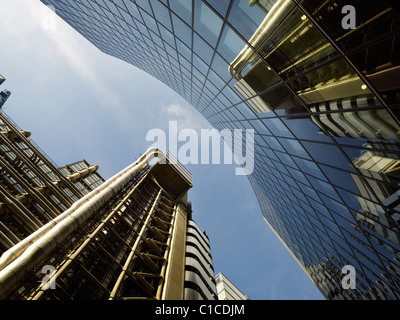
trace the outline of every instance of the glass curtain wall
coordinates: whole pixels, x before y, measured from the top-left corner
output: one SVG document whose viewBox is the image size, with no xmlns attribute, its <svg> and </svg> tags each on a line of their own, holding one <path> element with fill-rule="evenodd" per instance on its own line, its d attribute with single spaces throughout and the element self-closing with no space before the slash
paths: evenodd
<svg viewBox="0 0 400 320">
<path fill-rule="evenodd" d="M 255 129 L 255 169 L 249 177 L 265 219 L 279 236 L 325 296 L 330 299 L 400 299 L 399 213 L 399 105 L 399 39 L 399 13 L 390 1 L 382 0 L 368 6 L 355 1 L 306 0 L 302 1 L 274 0 L 96 0 L 42 0 L 45 4 L 54 6 L 60 16 L 102 51 L 125 61 L 147 72 L 166 84 L 192 104 L 217 129 Z M 344 16 L 341 11 L 344 5 L 354 5 L 357 15 L 357 28 L 345 30 L 340 23 Z M 352 265 L 356 272 L 356 289 L 344 289 L 342 267 Z"/>
</svg>

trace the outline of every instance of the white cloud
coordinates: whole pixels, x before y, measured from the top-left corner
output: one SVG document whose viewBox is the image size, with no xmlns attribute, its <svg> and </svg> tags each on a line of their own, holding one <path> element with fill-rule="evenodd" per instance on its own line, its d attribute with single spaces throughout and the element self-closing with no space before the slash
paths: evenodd
<svg viewBox="0 0 400 320">
<path fill-rule="evenodd" d="M 193 107 L 189 107 L 183 106 L 177 103 L 174 103 L 170 105 L 165 109 L 165 113 L 169 120 L 176 120 L 178 123 L 178 130 L 187 129 L 185 128 L 192 129 L 198 131 L 204 128 L 210 129 L 211 125 L 207 122 L 201 114 L 196 111 Z"/>
<path fill-rule="evenodd" d="M 64 58 L 66 67 L 71 69 L 81 80 L 91 88 L 92 92 L 87 94 L 97 97 L 97 109 L 93 116 L 94 118 L 98 117 L 101 112 L 109 114 L 110 118 L 117 123 L 118 129 L 130 134 L 134 134 L 140 125 L 139 121 L 132 107 L 129 103 L 123 103 L 118 92 L 109 85 L 122 77 L 126 77 L 131 70 L 126 70 L 126 63 L 113 58 L 103 53 L 52 11 L 52 8 L 45 5 L 39 1 L 23 0 L 21 5 L 27 8 L 24 13 L 29 12 L 31 17 L 27 17 L 27 27 L 22 29 L 27 33 L 34 28 L 36 32 L 40 32 L 47 41 L 49 56 L 56 54 Z"/>
<path fill-rule="evenodd" d="M 96 71 L 93 61 L 93 54 L 87 51 L 87 47 L 82 45 L 78 40 L 78 34 L 68 25 L 52 11 L 51 7 L 43 5 L 40 6 L 29 1 L 29 8 L 35 21 L 54 44 L 58 53 L 65 57 L 68 64 L 86 81 L 90 84 L 94 91 L 96 91 L 100 96 L 100 102 L 103 106 L 112 105 L 117 105 L 119 101 L 117 96 L 107 90 L 107 86 L 100 75 Z M 82 39 L 84 41 L 88 40 Z"/>
</svg>

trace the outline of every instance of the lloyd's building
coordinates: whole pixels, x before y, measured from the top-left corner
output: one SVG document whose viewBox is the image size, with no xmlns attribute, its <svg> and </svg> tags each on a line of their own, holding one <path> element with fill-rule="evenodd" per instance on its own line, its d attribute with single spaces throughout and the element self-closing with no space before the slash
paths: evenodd
<svg viewBox="0 0 400 320">
<path fill-rule="evenodd" d="M 9 130 L 1 132 L 1 165 L 0 202 L 0 299 L 7 300 L 213 300 L 217 298 L 213 276 L 212 258 L 207 234 L 201 231 L 192 218 L 191 204 L 187 199 L 187 192 L 191 187 L 191 175 L 179 162 L 155 148 L 148 149 L 142 157 L 106 181 L 97 172 L 98 166 L 89 166 L 84 160 L 58 169 L 24 135 L 29 131 L 20 131 L 1 113 L 0 122 Z M 153 164 L 155 158 L 160 159 Z"/>
<path fill-rule="evenodd" d="M 192 104 L 216 129 L 255 129 L 255 169 L 248 177 L 255 192 L 265 220 L 327 299 L 400 299 L 400 293 L 400 189 L 399 93 L 400 81 L 400 16 L 396 1 L 384 0 L 366 4 L 359 1 L 323 0 L 112 0 L 41 0 L 44 4 L 52 6 L 57 14 L 102 51 L 127 62 L 147 72 L 166 84 Z M 342 283 L 345 274 L 341 270 L 354 270 L 355 282 L 350 288 Z"/>
<path fill-rule="evenodd" d="M 150 148 L 136 161 L 105 181 L 98 172 L 98 165 L 90 165 L 85 159 L 59 168 L 30 138 L 32 132 L 20 129 L 2 110 L 0 119 L 0 300 L 213 300 L 217 298 L 209 239 L 207 233 L 202 231 L 192 219 L 192 207 L 188 197 L 188 191 L 192 186 L 192 175 L 176 159 L 156 148 Z"/>
</svg>

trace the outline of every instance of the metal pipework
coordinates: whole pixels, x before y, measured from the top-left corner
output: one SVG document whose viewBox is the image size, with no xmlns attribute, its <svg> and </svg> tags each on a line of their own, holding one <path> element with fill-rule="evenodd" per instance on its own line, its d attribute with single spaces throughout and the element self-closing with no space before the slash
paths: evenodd
<svg viewBox="0 0 400 320">
<path fill-rule="evenodd" d="M 272 33 L 283 17 L 288 14 L 289 11 L 294 8 L 295 4 L 289 0 L 280 0 L 274 4 L 258 28 L 249 40 L 249 44 L 256 50 Z M 246 45 L 235 59 L 229 66 L 229 71 L 230 75 L 235 77 L 237 80 L 241 80 L 241 74 L 234 74 L 239 70 L 245 65 L 249 63 L 251 58 L 255 55 L 255 51 L 247 45 Z M 249 6 L 253 5 L 257 2 L 252 3 L 250 0 Z"/>
<path fill-rule="evenodd" d="M 41 262 L 44 258 L 94 213 L 117 193 L 138 173 L 149 164 L 152 159 L 164 157 L 164 154 L 158 148 L 149 148 L 141 158 L 109 179 L 100 186 L 76 202 L 67 210 L 59 216 L 39 229 L 3 254 L 0 259 L 0 299 L 5 298 L 23 276 L 36 265 Z"/>
<path fill-rule="evenodd" d="M 34 232 L 40 228 L 43 224 L 21 203 L 17 200 L 2 186 L 0 186 L 0 198 L 9 209 L 20 219 L 30 232 Z"/>
<path fill-rule="evenodd" d="M 137 189 L 138 187 L 147 176 L 148 171 L 133 188 L 129 192 L 119 204 L 113 209 L 111 211 L 106 218 L 102 220 L 102 221 L 90 235 L 87 235 L 86 239 L 80 245 L 68 258 L 68 260 L 64 263 L 62 265 L 57 271 L 58 272 L 52 276 L 56 279 L 68 269 L 72 262 L 74 262 L 79 255 L 96 236 L 104 227 L 116 214 L 119 211 L 125 206 L 128 200 Z M 44 290 L 40 290 L 35 296 L 28 300 L 38 300 L 44 292 Z"/>
<path fill-rule="evenodd" d="M 174 220 L 175 220 L 178 213 L 178 206 L 175 206 L 173 212 L 171 223 L 169 230 L 169 236 L 167 242 L 167 246 L 166 250 L 164 254 L 164 260 L 161 269 L 160 274 L 161 278 L 157 289 L 156 296 L 156 300 L 161 300 L 162 296 L 165 279 L 166 274 L 168 257 L 170 253 L 172 239 L 173 237 Z"/>
<path fill-rule="evenodd" d="M 147 217 L 145 221 L 142 226 L 137 238 L 131 250 L 127 259 L 126 260 L 121 273 L 120 274 L 110 294 L 109 300 L 113 300 L 115 297 L 119 289 L 127 271 L 128 270 L 132 260 L 136 253 L 137 249 L 150 222 L 157 204 L 158 204 L 162 191 L 162 189 L 160 189 Z"/>
<path fill-rule="evenodd" d="M 46 212 L 54 218 L 58 216 L 60 213 L 56 208 L 52 206 L 50 201 L 46 197 L 40 196 L 44 194 L 44 188 L 40 187 L 31 187 L 25 180 L 21 178 L 17 171 L 0 155 L 0 166 L 22 186 L 30 195 L 33 199 L 41 205 Z"/>
<path fill-rule="evenodd" d="M 16 234 L 14 234 L 14 233 L 10 228 L 0 221 L 0 231 L 4 233 L 6 237 L 10 239 L 14 244 L 18 243 L 20 240 Z"/>
<path fill-rule="evenodd" d="M 49 178 L 43 171 L 39 169 L 29 161 L 29 159 L 25 153 L 15 145 L 10 142 L 7 138 L 0 134 L 0 138 L 1 142 L 5 145 L 23 162 L 26 167 L 34 173 L 39 178 L 43 181 L 45 185 L 49 187 L 54 194 L 66 207 L 70 207 L 72 205 L 72 201 L 68 198 L 60 191 L 56 188 L 54 186 Z"/>
<path fill-rule="evenodd" d="M 23 141 L 30 146 L 31 150 L 34 151 L 34 155 L 51 169 L 53 170 L 53 173 L 57 175 L 69 188 L 79 199 L 84 195 L 76 188 L 76 186 L 65 178 L 48 158 L 44 156 L 32 142 L 32 141 L 27 138 L 32 134 L 28 131 L 24 130 L 19 131 L 16 126 L 16 125 L 11 122 L 3 113 L 0 113 L 0 118 L 17 136 L 19 138 Z"/>
<path fill-rule="evenodd" d="M 18 138 L 18 135 L 13 131 L 10 130 L 6 131 L 0 131 L 0 135 L 1 134 L 5 136 L 10 139 L 14 139 Z M 19 132 L 24 136 L 27 138 L 31 136 L 31 132 L 26 130 L 20 130 Z"/>
<path fill-rule="evenodd" d="M 97 169 L 98 171 L 98 165 L 93 165 L 87 168 L 69 175 L 66 178 L 70 181 L 72 182 L 82 177 L 84 177 L 91 173 L 96 171 Z"/>
</svg>

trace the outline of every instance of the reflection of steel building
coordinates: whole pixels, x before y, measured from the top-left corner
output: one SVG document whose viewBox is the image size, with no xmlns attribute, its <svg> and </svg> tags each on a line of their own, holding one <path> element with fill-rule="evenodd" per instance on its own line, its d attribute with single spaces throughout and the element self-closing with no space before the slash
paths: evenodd
<svg viewBox="0 0 400 320">
<path fill-rule="evenodd" d="M 396 141 L 399 135 L 398 130 L 393 124 L 386 110 L 378 109 L 373 112 L 363 112 L 363 110 L 375 107 L 380 104 L 372 97 L 360 96 L 353 99 L 344 99 L 336 101 L 328 101 L 314 105 L 310 109 L 314 112 L 319 112 L 315 117 L 320 121 L 316 124 L 322 123 L 325 129 L 335 136 L 348 137 L 360 137 L 368 140 L 377 141 L 381 140 L 390 142 L 391 140 Z"/>
<path fill-rule="evenodd" d="M 76 185 L 76 190 L 86 195 L 65 208 L 62 213 L 54 216 L 48 224 L 42 224 L 25 238 L 10 237 L 16 242 L 0 257 L 0 297 L 8 299 L 55 299 L 59 300 L 106 299 L 167 299 L 171 300 L 194 299 L 216 299 L 211 256 L 206 237 L 191 219 L 191 206 L 187 199 L 187 192 L 191 185 L 191 174 L 176 161 L 170 162 L 170 155 L 165 156 L 156 149 L 149 149 L 140 159 L 103 183 L 98 184 L 91 179 L 98 166 L 88 166 L 84 160 L 59 169 L 59 176 Z M 11 203 L 7 197 L 5 211 L 23 210 L 22 200 Z M 22 221 L 26 227 L 36 226 L 40 221 Z M 152 166 L 150 161 L 155 157 L 164 158 Z M 25 209 L 26 219 L 36 214 Z M 8 220 L 1 225 L 13 227 Z M 15 179 L 24 180 L 16 174 Z M 50 200 L 51 194 L 44 198 Z M 27 196 L 35 198 L 33 193 Z M 87 187 L 93 188 L 89 193 Z M 49 207 L 57 210 L 54 205 Z"/>
<path fill-rule="evenodd" d="M 352 175 L 354 182 L 364 197 L 359 197 L 358 200 L 362 209 L 364 214 L 358 214 L 358 219 L 363 221 L 363 225 L 371 228 L 378 233 L 389 239 L 394 243 L 400 246 L 400 234 L 393 231 L 394 226 L 393 221 L 400 221 L 400 214 L 398 211 L 398 200 L 399 188 L 397 184 L 400 178 L 399 176 L 400 160 L 380 156 L 371 151 L 365 151 L 361 156 L 354 160 L 354 163 L 361 172 L 366 176 L 374 178 L 374 189 L 377 194 L 382 200 L 383 204 L 388 208 L 389 214 L 376 204 L 373 204 L 365 200 L 365 194 L 369 191 L 364 188 L 362 183 L 357 175 Z M 381 182 L 383 181 L 387 183 L 384 186 Z"/>
<path fill-rule="evenodd" d="M 265 219 L 325 296 L 330 299 L 363 298 L 400 299 L 399 246 L 391 235 L 399 233 L 398 206 L 384 197 L 380 190 L 389 190 L 395 195 L 400 181 L 394 171 L 385 171 L 386 179 L 382 179 L 371 170 L 354 162 L 365 149 L 385 158 L 395 159 L 399 158 L 399 73 L 399 13 L 393 0 L 377 1 L 366 6 L 360 2 L 336 0 L 262 0 L 258 1 L 232 0 L 223 1 L 195 0 L 87 1 L 41 0 L 54 6 L 59 15 L 102 51 L 137 66 L 168 85 L 187 100 L 217 128 L 255 128 L 255 169 L 249 179 L 256 194 Z M 341 288 L 341 270 L 344 265 L 353 265 L 357 271 L 357 285 L 355 291 Z M 341 8 L 353 4 L 357 13 L 356 29 L 343 30 Z M 384 233 L 363 227 L 364 223 L 360 217 L 374 216 L 386 229 Z"/>
</svg>

